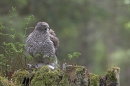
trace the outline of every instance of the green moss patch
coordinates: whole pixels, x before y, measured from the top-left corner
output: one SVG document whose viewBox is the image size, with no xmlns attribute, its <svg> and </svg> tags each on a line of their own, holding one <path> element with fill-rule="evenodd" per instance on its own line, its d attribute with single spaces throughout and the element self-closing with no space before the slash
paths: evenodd
<svg viewBox="0 0 130 86">
<path fill-rule="evenodd" d="M 62 80 L 63 75 L 61 70 L 53 70 L 51 69 L 47 66 L 42 66 L 44 67 L 40 67 L 36 72 L 31 82 L 31 86 L 56 86 L 61 84 L 65 84 L 64 81 L 65 80 Z"/>
<path fill-rule="evenodd" d="M 12 81 L 17 85 L 18 85 L 22 84 L 24 77 L 25 77 L 30 73 L 26 70 L 17 70 L 17 72 L 16 70 L 12 76 Z"/>
<path fill-rule="evenodd" d="M 95 73 L 90 73 L 90 86 L 99 86 L 99 75 L 93 74 Z"/>
</svg>

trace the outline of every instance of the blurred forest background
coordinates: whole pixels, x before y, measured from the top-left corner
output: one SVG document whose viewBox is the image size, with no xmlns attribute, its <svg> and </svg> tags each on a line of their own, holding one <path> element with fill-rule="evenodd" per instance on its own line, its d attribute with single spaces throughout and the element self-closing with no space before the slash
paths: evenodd
<svg viewBox="0 0 130 86">
<path fill-rule="evenodd" d="M 121 86 L 129 86 L 130 84 L 130 0 L 0 0 L 0 21 L 4 26 L 9 27 L 10 27 L 9 22 L 10 20 L 9 15 L 9 10 L 13 9 L 12 8 L 12 7 L 16 8 L 16 12 L 11 15 L 13 15 L 12 22 L 13 22 L 12 27 L 14 27 L 16 31 L 21 32 L 19 33 L 24 33 L 24 28 L 23 23 L 26 17 L 33 15 L 34 19 L 30 21 L 29 26 L 30 27 L 34 27 L 28 30 L 27 31 L 27 35 L 31 33 L 37 23 L 37 22 L 42 21 L 48 22 L 50 26 L 55 32 L 60 41 L 60 45 L 58 51 L 58 58 L 60 62 L 64 62 L 64 60 L 72 64 L 72 63 L 85 66 L 91 72 L 102 75 L 105 74 L 105 71 L 112 66 L 115 65 L 119 66 L 121 69 L 121 76 L 120 80 L 121 82 Z M 75 58 L 70 61 L 67 55 L 74 52 L 80 52 L 81 54 L 80 58 Z M 14 42 L 21 41 L 25 40 L 20 35 L 14 38 Z M 3 42 L 2 40 L 2 36 L 0 36 L 0 46 L 1 46 Z M 11 38 L 5 38 L 4 40 L 8 42 Z M 0 52 L 0 53 L 4 53 L 1 47 Z M 4 31 L 4 33 L 11 33 L 8 31 Z"/>
</svg>

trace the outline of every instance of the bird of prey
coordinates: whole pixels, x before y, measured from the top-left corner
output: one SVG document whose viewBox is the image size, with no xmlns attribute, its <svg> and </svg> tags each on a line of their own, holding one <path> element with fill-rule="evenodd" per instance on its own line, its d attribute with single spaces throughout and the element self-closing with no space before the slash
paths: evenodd
<svg viewBox="0 0 130 86">
<path fill-rule="evenodd" d="M 50 29 L 48 23 L 44 22 L 38 22 L 35 28 L 31 34 L 30 33 L 26 40 L 26 44 L 25 48 L 28 53 L 33 57 L 34 57 L 34 61 L 38 68 L 39 67 L 45 65 L 51 65 L 52 67 L 56 67 L 58 64 L 56 55 L 56 51 L 59 44 L 59 41 L 57 37 L 56 36 L 56 35 L 53 30 Z"/>
</svg>

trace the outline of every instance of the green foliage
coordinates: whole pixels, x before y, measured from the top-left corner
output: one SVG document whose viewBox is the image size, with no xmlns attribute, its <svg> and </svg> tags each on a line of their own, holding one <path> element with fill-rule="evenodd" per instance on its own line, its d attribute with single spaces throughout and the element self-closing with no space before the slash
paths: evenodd
<svg viewBox="0 0 130 86">
<path fill-rule="evenodd" d="M 130 4 L 130 0 L 123 0 L 124 2 L 124 4 L 129 5 Z"/>
<path fill-rule="evenodd" d="M 117 65 L 126 64 L 130 65 L 127 63 L 130 63 L 129 56 L 130 58 L 130 49 L 126 50 L 119 49 L 117 50 L 111 54 L 110 58 L 111 64 L 115 65 L 116 64 Z"/>
<path fill-rule="evenodd" d="M 129 22 L 125 24 L 125 28 L 129 30 L 130 28 L 130 22 Z"/>
<path fill-rule="evenodd" d="M 2 37 L 2 43 L 3 41 L 1 48 L 3 50 L 3 54 L 0 54 L 0 65 L 1 71 L 3 74 L 7 71 L 13 71 L 17 69 L 21 66 L 23 69 L 24 65 L 23 64 L 27 65 L 25 64 L 27 63 L 22 61 L 27 59 L 27 57 L 24 53 L 25 40 L 24 40 L 26 36 L 26 32 L 30 27 L 29 28 L 30 21 L 35 17 L 32 15 L 25 19 L 22 24 L 25 29 L 24 28 L 24 33 L 18 32 L 16 28 L 12 27 L 14 26 L 14 22 L 13 21 L 14 15 L 16 12 L 16 8 L 12 7 L 11 11 L 10 9 L 9 12 L 9 20 L 8 22 L 10 26 L 4 26 L 2 22 L 0 22 L 0 34 Z M 15 39 L 17 39 L 20 35 L 22 39 L 22 41 L 15 41 Z M 11 41 L 4 40 L 8 38 Z M 11 67 L 14 65 L 16 65 L 15 67 Z M 5 31 L 7 32 L 9 33 L 5 33 Z M 17 63 L 16 61 L 17 59 Z"/>
<path fill-rule="evenodd" d="M 78 52 L 74 52 L 73 54 L 68 54 L 68 57 L 70 60 L 75 57 L 77 58 L 82 54 Z"/>
</svg>

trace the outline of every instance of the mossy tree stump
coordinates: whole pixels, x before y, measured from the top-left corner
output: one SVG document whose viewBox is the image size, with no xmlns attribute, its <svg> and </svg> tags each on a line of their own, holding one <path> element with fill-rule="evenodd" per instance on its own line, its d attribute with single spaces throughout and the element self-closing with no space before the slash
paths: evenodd
<svg viewBox="0 0 130 86">
<path fill-rule="evenodd" d="M 63 69 L 64 68 L 60 69 L 51 69 L 47 66 L 40 67 L 39 69 L 31 71 L 32 72 L 28 72 L 25 70 L 16 71 L 13 75 L 13 80 L 18 84 L 16 85 L 20 84 L 22 85 L 23 86 L 26 85 L 24 86 L 120 86 L 119 80 L 119 76 L 120 70 L 118 67 L 114 66 L 110 69 L 109 68 L 105 75 L 101 77 L 101 76 L 91 73 L 89 73 L 89 72 L 84 66 L 74 65 L 68 65 Z M 24 80 L 24 83 L 23 83 L 24 78 L 25 80 L 25 76 L 27 80 L 28 78 L 28 82 L 26 82 Z M 22 77 L 23 79 L 21 79 Z M 23 84 L 25 84 L 23 85 L 22 84 Z"/>
</svg>

